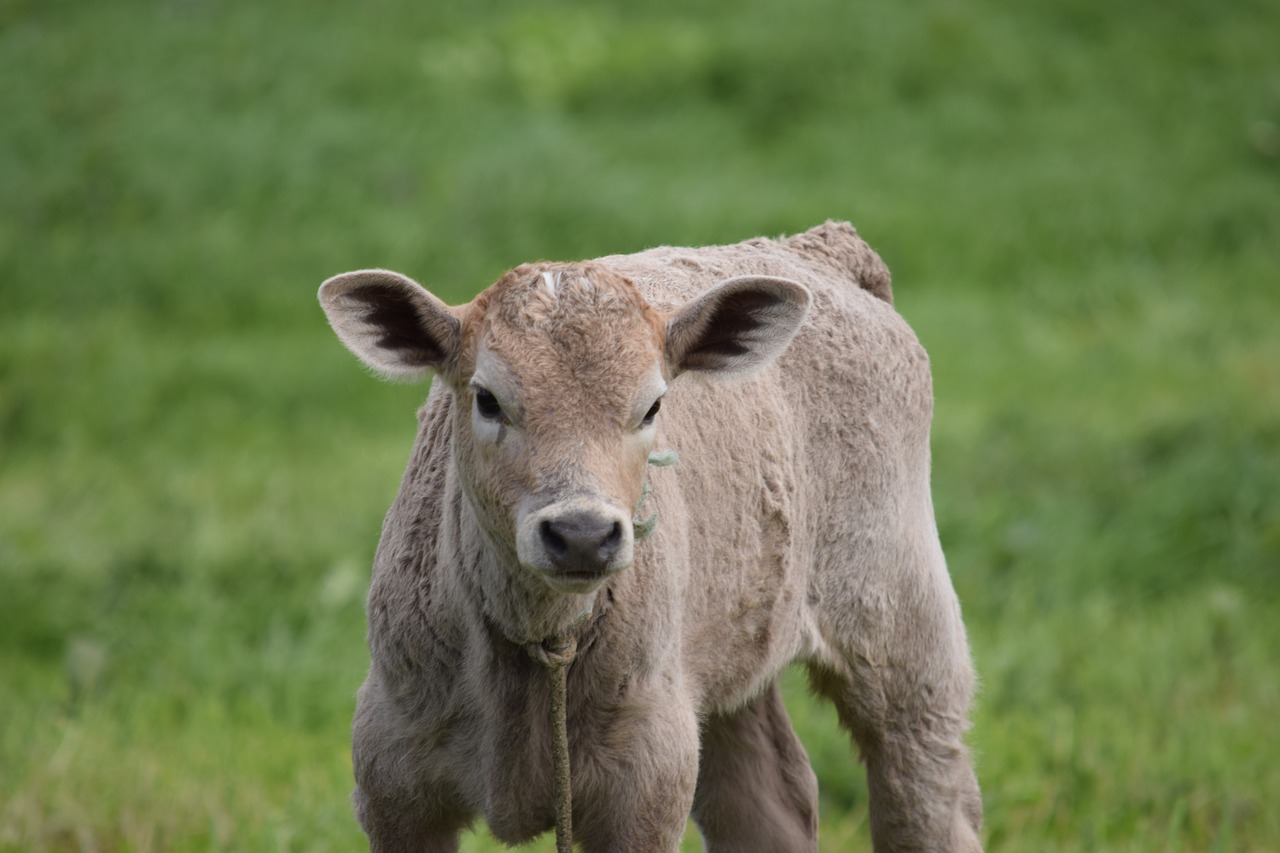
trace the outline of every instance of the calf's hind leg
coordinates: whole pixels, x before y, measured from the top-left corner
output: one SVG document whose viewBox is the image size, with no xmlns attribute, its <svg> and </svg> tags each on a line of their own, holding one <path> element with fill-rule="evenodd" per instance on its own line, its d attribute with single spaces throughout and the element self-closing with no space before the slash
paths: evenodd
<svg viewBox="0 0 1280 853">
<path fill-rule="evenodd" d="M 800 853 L 817 850 L 817 783 L 802 746 L 792 728 L 776 682 L 765 693 L 735 713 L 713 716 L 704 721 L 698 782 L 694 799 L 693 816 L 703 836 L 709 853 Z"/>
<path fill-rule="evenodd" d="M 906 572 L 901 586 L 873 599 L 890 608 L 880 612 L 864 602 L 845 611 L 843 620 L 833 621 L 830 641 L 837 658 L 809 665 L 814 690 L 834 702 L 842 723 L 856 739 L 867 769 L 871 834 L 876 853 L 895 851 L 937 851 L 941 853 L 980 853 L 981 798 L 969 751 L 964 743 L 974 679 L 957 602 L 939 552 L 919 573 Z"/>
</svg>

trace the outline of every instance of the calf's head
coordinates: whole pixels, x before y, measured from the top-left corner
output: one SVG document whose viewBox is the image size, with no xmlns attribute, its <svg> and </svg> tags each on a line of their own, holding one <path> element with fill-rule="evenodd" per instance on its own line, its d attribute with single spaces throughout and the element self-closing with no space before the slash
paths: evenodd
<svg viewBox="0 0 1280 853">
<path fill-rule="evenodd" d="M 745 374 L 767 364 L 785 349 L 806 315 L 810 296 L 803 286 L 780 278 L 751 276 L 728 279 L 670 313 L 653 309 L 630 281 L 598 263 L 526 265 L 516 268 L 468 304 L 451 308 L 400 273 L 377 270 L 346 273 L 324 282 L 318 295 L 331 324 L 342 342 L 370 368 L 390 379 L 418 379 L 435 372 L 453 394 L 452 462 L 488 544 L 510 570 L 528 572 L 558 592 L 586 593 L 633 562 L 633 517 L 642 492 L 649 453 L 654 450 L 663 397 L 671 383 L 684 373 Z"/>
</svg>

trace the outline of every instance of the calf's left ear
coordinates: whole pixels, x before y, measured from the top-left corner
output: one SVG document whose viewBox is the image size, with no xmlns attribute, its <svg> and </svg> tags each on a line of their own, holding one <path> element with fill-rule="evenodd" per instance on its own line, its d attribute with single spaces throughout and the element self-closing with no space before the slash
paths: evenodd
<svg viewBox="0 0 1280 853">
<path fill-rule="evenodd" d="M 726 280 L 684 305 L 671 315 L 667 323 L 665 356 L 672 375 L 689 372 L 741 374 L 764 367 L 785 350 L 805 319 L 811 299 L 808 288 L 787 279 L 764 276 L 743 276 Z"/>
<path fill-rule="evenodd" d="M 413 380 L 423 378 L 433 371 L 446 373 L 455 365 L 461 344 L 461 322 L 455 311 L 407 276 L 385 270 L 365 270 L 334 276 L 321 285 L 318 296 L 332 328 L 347 348 L 369 367 L 386 378 L 394 380 Z"/>
</svg>

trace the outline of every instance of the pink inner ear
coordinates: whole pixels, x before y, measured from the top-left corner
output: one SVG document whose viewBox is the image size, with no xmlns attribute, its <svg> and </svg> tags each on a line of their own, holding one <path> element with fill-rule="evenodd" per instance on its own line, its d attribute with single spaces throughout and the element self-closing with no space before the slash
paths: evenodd
<svg viewBox="0 0 1280 853">
<path fill-rule="evenodd" d="M 744 277 L 730 280 L 704 294 L 673 316 L 668 329 L 668 358 L 676 373 L 687 371 L 717 372 L 721 371 L 740 372 L 763 366 L 783 350 L 807 313 L 807 291 L 793 282 L 765 277 Z"/>
<path fill-rule="evenodd" d="M 412 297 L 397 287 L 372 283 L 355 286 L 344 294 L 344 299 L 360 304 L 354 309 L 361 312 L 363 321 L 382 330 L 376 345 L 383 349 L 393 351 L 396 359 L 407 366 L 430 367 L 441 363 L 448 357 L 449 349 L 430 332 Z"/>
<path fill-rule="evenodd" d="M 344 344 L 368 367 L 389 380 L 413 380 L 424 378 L 431 370 L 447 372 L 456 360 L 460 342 L 460 321 L 450 308 L 411 279 L 388 270 L 365 270 L 341 274 L 326 281 L 320 288 L 319 297 L 332 327 Z"/>
<path fill-rule="evenodd" d="M 767 324 L 765 317 L 769 311 L 777 306 L 780 300 L 774 295 L 752 290 L 744 290 L 729 294 L 717 301 L 702 324 L 697 337 L 683 354 L 682 368 L 687 370 L 714 369 L 722 365 L 729 359 L 747 354 L 752 350 L 748 343 L 753 334 Z"/>
</svg>

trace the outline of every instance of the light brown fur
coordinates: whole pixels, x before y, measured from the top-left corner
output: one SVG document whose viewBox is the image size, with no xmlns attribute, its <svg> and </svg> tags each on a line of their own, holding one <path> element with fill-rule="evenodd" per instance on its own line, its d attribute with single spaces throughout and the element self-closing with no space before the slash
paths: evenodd
<svg viewBox="0 0 1280 853">
<path fill-rule="evenodd" d="M 979 851 L 980 796 L 963 738 L 974 683 L 964 632 L 936 533 L 929 489 L 930 380 L 927 357 L 891 304 L 888 272 L 849 225 L 830 223 L 795 237 L 697 249 L 667 248 L 580 263 L 519 266 L 469 305 L 450 309 L 393 273 L 353 273 L 327 282 L 320 295 L 336 331 L 372 367 L 393 376 L 439 374 L 420 416 L 421 431 L 380 542 L 368 604 L 372 667 L 359 695 L 354 734 L 357 813 L 376 850 L 457 850 L 457 834 L 479 815 L 502 841 L 519 844 L 552 827 L 548 675 L 522 649 L 584 621 L 568 682 L 575 835 L 585 851 L 674 851 L 691 812 L 713 852 L 816 850 L 817 786 L 781 703 L 776 678 L 791 661 L 803 662 L 860 747 L 869 776 L 875 850 Z M 627 526 L 647 478 L 652 488 L 644 507 L 660 518 L 652 538 L 633 539 Z M 654 449 L 680 452 L 673 469 L 645 466 Z M 552 529 L 595 555 L 564 557 Z M 665 385 L 668 390 L 652 427 L 642 417 Z M 501 416 L 485 417 L 481 392 L 502 403 Z"/>
</svg>

